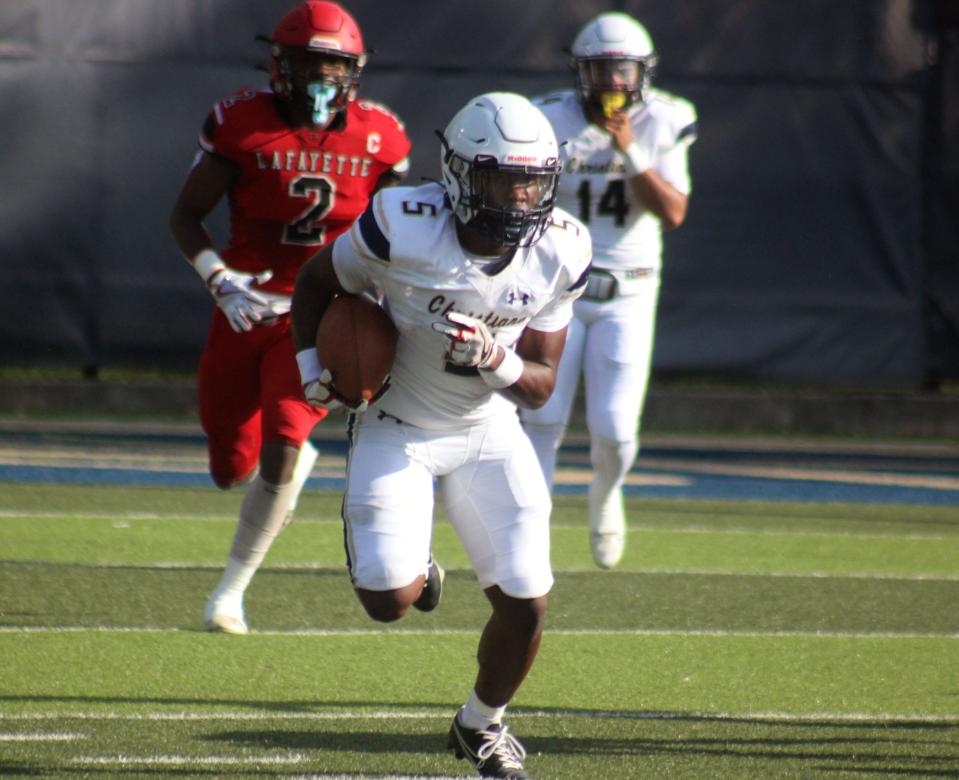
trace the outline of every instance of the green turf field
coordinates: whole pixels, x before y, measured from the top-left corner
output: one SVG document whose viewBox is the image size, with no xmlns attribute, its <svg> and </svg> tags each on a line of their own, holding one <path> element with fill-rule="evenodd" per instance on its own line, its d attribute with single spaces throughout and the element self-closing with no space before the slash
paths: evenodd
<svg viewBox="0 0 959 780">
<path fill-rule="evenodd" d="M 352 595 L 343 566 L 338 494 L 306 492 L 295 524 L 279 539 L 248 594 L 247 609 L 255 633 L 243 638 L 202 632 L 202 606 L 227 552 L 241 495 L 207 490 L 0 483 L 0 774 L 81 777 L 207 776 L 388 777 L 472 776 L 472 770 L 444 750 L 449 720 L 472 686 L 476 640 L 488 610 L 454 534 L 441 519 L 433 548 L 450 573 L 439 610 L 385 628 L 367 619 Z M 959 512 L 952 508 L 634 500 L 629 503 L 630 541 L 621 570 L 602 573 L 591 564 L 586 538 L 584 498 L 560 498 L 555 511 L 552 558 L 557 577 L 540 657 L 508 713 L 508 721 L 529 750 L 528 768 L 535 778 L 959 777 Z"/>
</svg>

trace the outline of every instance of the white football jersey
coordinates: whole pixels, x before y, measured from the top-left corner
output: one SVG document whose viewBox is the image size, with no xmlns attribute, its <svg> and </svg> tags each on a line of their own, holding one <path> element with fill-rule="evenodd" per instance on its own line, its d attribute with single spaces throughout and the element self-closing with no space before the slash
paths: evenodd
<svg viewBox="0 0 959 780">
<path fill-rule="evenodd" d="M 574 91 L 562 91 L 536 98 L 534 102 L 550 120 L 562 148 L 564 169 L 560 179 L 557 204 L 580 219 L 591 233 L 595 267 L 613 270 L 642 269 L 659 269 L 661 265 L 662 240 L 660 221 L 638 202 L 628 182 L 623 155 L 616 150 L 611 135 L 588 121 Z M 650 89 L 648 102 L 630 109 L 629 114 L 635 141 L 651 155 L 653 169 L 681 192 L 689 194 L 691 186 L 688 170 L 687 148 L 696 139 L 696 112 L 692 103 L 659 90 Z"/>
<path fill-rule="evenodd" d="M 475 368 L 463 368 L 447 361 L 448 338 L 431 327 L 453 310 L 484 321 L 501 345 L 512 347 L 527 326 L 547 333 L 562 329 L 571 321 L 573 301 L 582 293 L 590 260 L 590 235 L 577 219 L 555 208 L 550 226 L 535 246 L 518 248 L 509 261 L 466 255 L 457 238 L 454 215 L 446 204 L 444 188 L 436 182 L 417 187 L 394 187 L 379 191 L 349 232 L 336 240 L 333 251 L 334 268 L 344 289 L 354 293 L 376 287 L 399 332 L 397 354 L 391 374 L 391 388 L 375 406 L 400 420 L 428 429 L 452 429 L 479 422 L 504 409 L 515 414 L 515 405 L 487 385 Z"/>
</svg>

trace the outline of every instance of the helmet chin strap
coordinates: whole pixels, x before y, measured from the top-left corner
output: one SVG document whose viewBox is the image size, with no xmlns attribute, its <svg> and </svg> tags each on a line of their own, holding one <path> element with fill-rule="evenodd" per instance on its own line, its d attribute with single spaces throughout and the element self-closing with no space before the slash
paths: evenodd
<svg viewBox="0 0 959 780">
<path fill-rule="evenodd" d="M 332 113 L 330 109 L 330 105 L 335 98 L 338 90 L 336 86 L 320 82 L 310 82 L 307 87 L 307 93 L 312 102 L 312 121 L 318 125 L 325 125 L 329 120 Z"/>
</svg>

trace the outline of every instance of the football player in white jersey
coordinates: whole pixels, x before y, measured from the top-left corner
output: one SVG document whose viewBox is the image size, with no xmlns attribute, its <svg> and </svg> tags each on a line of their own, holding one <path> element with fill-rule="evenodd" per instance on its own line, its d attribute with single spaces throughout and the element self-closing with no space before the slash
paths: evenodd
<svg viewBox="0 0 959 780">
<path fill-rule="evenodd" d="M 305 396 L 315 404 L 336 406 L 338 396 L 313 347 L 319 320 L 335 294 L 376 289 L 400 334 L 388 392 L 353 420 L 343 512 L 350 576 L 359 599 L 372 619 L 387 622 L 401 618 L 427 587 L 437 584 L 430 552 L 435 479 L 447 514 L 469 556 L 493 611 L 479 641 L 479 669 L 471 695 L 452 721 L 448 744 L 458 757 L 469 759 L 483 776 L 525 778 L 524 749 L 502 722 L 504 709 L 524 679 L 537 653 L 552 576 L 549 559 L 549 492 L 531 444 L 521 430 L 516 408 L 542 406 L 552 393 L 574 301 L 585 287 L 590 259 L 590 235 L 576 218 L 554 207 L 555 188 L 561 168 L 556 137 L 547 119 L 526 98 L 510 93 L 488 93 L 472 100 L 453 117 L 442 138 L 442 182 L 380 191 L 351 230 L 309 261 L 299 273 L 293 299 L 293 324 Z"/>
<path fill-rule="evenodd" d="M 581 371 L 584 377 L 587 421 L 594 474 L 588 491 L 590 539 L 594 560 L 603 569 L 618 565 L 626 542 L 622 484 L 638 453 L 638 427 L 649 379 L 660 278 L 663 230 L 676 229 L 685 220 L 690 184 L 686 152 L 696 136 L 696 115 L 693 105 L 649 86 L 657 58 L 648 33 L 637 21 L 623 13 L 602 13 L 584 26 L 571 46 L 571 62 L 577 87 L 534 100 L 551 122 L 564 150 L 564 174 L 557 193 L 557 204 L 578 216 L 591 232 L 594 261 L 585 293 L 577 302 L 554 393 L 544 408 L 520 411 L 524 428 L 534 445 L 549 485 L 553 485 L 557 450 L 564 436 Z"/>
</svg>

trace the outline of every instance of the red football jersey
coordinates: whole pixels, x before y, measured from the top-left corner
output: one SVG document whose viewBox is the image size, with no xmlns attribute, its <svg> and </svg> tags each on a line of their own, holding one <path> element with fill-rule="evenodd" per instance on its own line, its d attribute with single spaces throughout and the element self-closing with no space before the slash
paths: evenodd
<svg viewBox="0 0 959 780">
<path fill-rule="evenodd" d="M 200 134 L 200 147 L 207 152 L 228 159 L 240 167 L 240 177 L 230 193 L 230 236 L 228 246 L 220 253 L 229 267 L 246 272 L 273 271 L 273 277 L 262 289 L 291 295 L 298 270 L 319 248 L 347 230 L 365 209 L 381 175 L 407 158 L 411 145 L 401 121 L 384 106 L 358 99 L 347 105 L 345 126 L 338 130 L 293 129 L 284 123 L 277 111 L 272 92 L 243 89 L 215 105 Z"/>
</svg>

